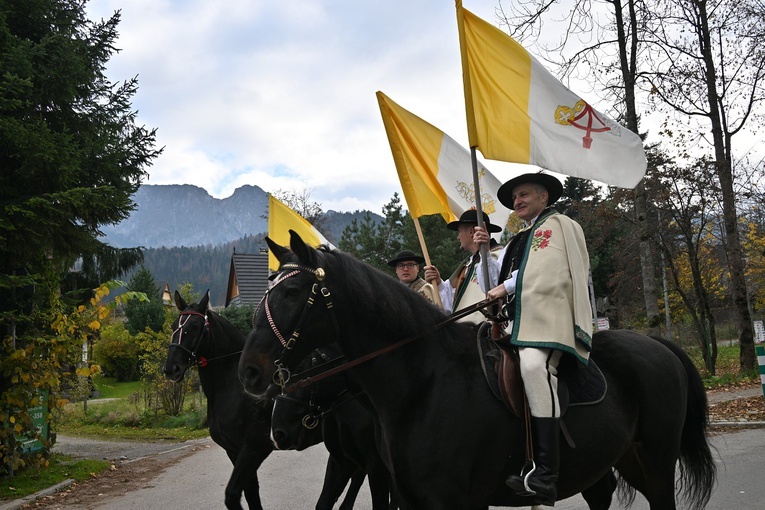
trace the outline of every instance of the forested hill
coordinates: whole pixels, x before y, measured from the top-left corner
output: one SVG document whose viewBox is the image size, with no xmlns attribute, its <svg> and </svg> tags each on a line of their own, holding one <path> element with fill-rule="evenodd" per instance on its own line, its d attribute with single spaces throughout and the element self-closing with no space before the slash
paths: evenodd
<svg viewBox="0 0 765 510">
<path fill-rule="evenodd" d="M 185 283 L 191 283 L 196 291 L 203 292 L 210 289 L 213 306 L 224 306 L 232 253 L 257 253 L 266 247 L 264 239 L 267 231 L 267 194 L 257 186 L 246 186 L 237 189 L 230 198 L 216 200 L 201 188 L 189 185 L 143 185 L 133 197 L 138 207 L 129 218 L 117 225 L 103 229 L 108 243 L 116 247 L 144 247 L 145 264 L 157 281 L 168 282 L 172 292 Z M 368 213 L 376 223 L 383 218 L 377 214 L 361 211 L 344 213 L 328 210 L 321 221 L 321 232 L 329 241 L 337 246 L 343 231 L 355 219 L 361 220 Z M 131 273 L 121 278 L 129 282 Z"/>
<path fill-rule="evenodd" d="M 254 236 L 248 236 L 238 240 L 217 246 L 179 247 L 165 247 L 144 249 L 145 258 L 144 263 L 145 267 L 151 271 L 157 281 L 168 282 L 172 293 L 185 283 L 191 283 L 195 291 L 202 293 L 209 289 L 213 306 L 225 306 L 225 296 L 227 288 L 231 258 L 235 248 L 237 253 L 258 253 L 261 247 L 266 248 L 264 239 L 265 233 Z"/>
</svg>

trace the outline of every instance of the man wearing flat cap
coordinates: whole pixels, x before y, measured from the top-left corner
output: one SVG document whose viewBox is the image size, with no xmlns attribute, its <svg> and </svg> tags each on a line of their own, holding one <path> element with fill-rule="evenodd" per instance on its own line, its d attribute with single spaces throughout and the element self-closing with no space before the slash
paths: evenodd
<svg viewBox="0 0 765 510">
<path fill-rule="evenodd" d="M 485 295 L 478 282 L 477 276 L 479 272 L 480 258 L 479 245 L 473 242 L 474 229 L 476 229 L 478 217 L 476 209 L 469 209 L 462 214 L 458 220 L 448 223 L 447 228 L 456 231 L 462 249 L 469 252 L 470 256 L 461 264 L 448 280 L 442 280 L 438 269 L 433 265 L 425 267 L 425 279 L 437 288 L 445 311 L 450 314 L 485 299 Z M 477 324 L 485 321 L 485 316 L 479 311 L 477 311 L 459 320 Z M 502 228 L 491 223 L 488 215 L 483 212 L 483 222 L 491 233 L 501 232 Z M 496 251 L 489 251 L 491 257 L 496 257 Z"/>
<path fill-rule="evenodd" d="M 513 237 L 495 261 L 489 260 L 489 281 L 487 297 L 491 299 L 504 298 L 503 312 L 508 321 L 509 342 L 518 347 L 521 368 L 531 419 L 535 469 L 527 476 L 510 475 L 506 484 L 519 493 L 534 494 L 534 504 L 553 505 L 556 499 L 559 462 L 560 411 L 557 393 L 557 367 L 563 355 L 571 356 L 583 364 L 587 365 L 591 348 L 592 316 L 588 287 L 589 259 L 583 232 L 578 223 L 549 207 L 562 196 L 563 187 L 556 177 L 539 172 L 523 174 L 508 181 L 499 188 L 497 195 L 500 202 L 511 209 L 525 222 L 526 227 Z M 476 229 L 473 241 L 478 244 L 489 242 L 489 235 L 483 229 Z M 481 278 L 482 289 L 487 289 Z"/>
<path fill-rule="evenodd" d="M 395 268 L 397 276 L 400 282 L 406 285 L 411 289 L 425 297 L 431 303 L 436 304 L 436 293 L 434 287 L 418 275 L 420 266 L 426 261 L 423 257 L 408 250 L 403 250 L 396 257 L 388 261 L 389 266 Z"/>
</svg>

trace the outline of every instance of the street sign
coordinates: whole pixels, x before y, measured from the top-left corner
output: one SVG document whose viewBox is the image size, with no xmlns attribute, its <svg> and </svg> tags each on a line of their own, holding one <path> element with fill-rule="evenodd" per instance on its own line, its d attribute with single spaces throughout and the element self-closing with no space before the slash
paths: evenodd
<svg viewBox="0 0 765 510">
<path fill-rule="evenodd" d="M 38 434 L 43 438 L 48 440 L 49 436 L 48 409 L 48 390 L 39 391 L 39 401 L 38 405 L 29 409 L 29 413 L 32 419 L 33 425 Z M 41 440 L 36 438 L 32 439 L 21 437 L 17 439 L 21 444 L 23 451 L 27 453 L 35 452 L 41 450 L 45 446 Z"/>
</svg>

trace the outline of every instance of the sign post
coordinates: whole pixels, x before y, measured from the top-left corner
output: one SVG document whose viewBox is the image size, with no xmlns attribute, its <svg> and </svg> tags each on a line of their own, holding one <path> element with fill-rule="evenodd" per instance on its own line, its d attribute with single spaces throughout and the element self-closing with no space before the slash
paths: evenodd
<svg viewBox="0 0 765 510">
<path fill-rule="evenodd" d="M 754 331 L 755 349 L 758 361 L 760 378 L 761 380 L 763 395 L 765 398 L 765 327 L 762 320 L 753 321 Z"/>
</svg>

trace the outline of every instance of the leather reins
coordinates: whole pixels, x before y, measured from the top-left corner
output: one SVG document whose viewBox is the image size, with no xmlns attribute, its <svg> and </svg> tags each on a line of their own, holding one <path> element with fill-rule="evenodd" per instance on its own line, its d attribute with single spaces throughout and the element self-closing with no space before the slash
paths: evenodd
<svg viewBox="0 0 765 510">
<path fill-rule="evenodd" d="M 424 332 L 406 338 L 355 359 L 346 361 L 339 365 L 327 370 L 322 370 L 328 365 L 333 365 L 344 358 L 344 356 L 298 374 L 294 378 L 302 378 L 295 383 L 287 385 L 292 376 L 289 369 L 282 364 L 281 360 L 294 346 L 300 335 L 300 329 L 307 316 L 308 311 L 315 301 L 315 296 L 319 295 L 323 297 L 335 328 L 336 335 L 340 334 L 331 299 L 331 294 L 324 281 L 326 274 L 322 268 L 315 269 L 298 264 L 289 263 L 282 265 L 282 269 L 293 269 L 289 273 L 279 277 L 271 288 L 267 290 L 261 302 L 265 303 L 266 316 L 274 334 L 280 341 L 284 348 L 280 357 L 275 362 L 277 369 L 273 376 L 273 384 L 281 388 L 281 395 L 287 394 L 310 385 L 333 375 L 340 373 L 426 336 L 456 321 L 477 311 L 484 309 L 497 301 L 486 299 L 451 314 L 448 319 L 437 324 L 432 328 Z M 268 304 L 268 297 L 269 291 L 288 278 L 300 273 L 302 270 L 313 274 L 317 281 L 313 285 L 304 308 L 289 340 L 285 340 L 273 321 Z"/>
</svg>

